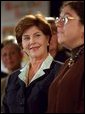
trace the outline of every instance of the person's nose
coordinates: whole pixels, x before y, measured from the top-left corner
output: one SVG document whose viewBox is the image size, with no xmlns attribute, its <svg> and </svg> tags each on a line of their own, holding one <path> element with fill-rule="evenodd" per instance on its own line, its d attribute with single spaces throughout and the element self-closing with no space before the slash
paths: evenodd
<svg viewBox="0 0 85 114">
<path fill-rule="evenodd" d="M 34 43 L 35 41 L 34 37 L 31 36 L 30 39 L 30 44 Z"/>
<path fill-rule="evenodd" d="M 56 24 L 57 27 L 63 27 L 63 23 L 59 20 Z"/>
<path fill-rule="evenodd" d="M 57 21 L 54 23 L 56 23 L 56 27 L 63 27 L 64 25 L 62 21 L 63 20 L 59 18 L 55 20 Z"/>
</svg>

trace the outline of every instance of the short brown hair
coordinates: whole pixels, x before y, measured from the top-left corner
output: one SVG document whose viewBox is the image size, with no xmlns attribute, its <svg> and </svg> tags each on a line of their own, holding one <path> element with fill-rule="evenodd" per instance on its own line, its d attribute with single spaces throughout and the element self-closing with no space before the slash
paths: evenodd
<svg viewBox="0 0 85 114">
<path fill-rule="evenodd" d="M 15 33 L 17 41 L 20 46 L 22 46 L 22 35 L 25 30 L 33 26 L 37 26 L 46 36 L 49 36 L 49 40 L 51 38 L 52 34 L 51 33 L 51 29 L 49 24 L 46 19 L 45 19 L 43 15 L 39 14 L 35 14 L 37 15 L 27 15 L 20 19 L 20 20 L 17 24 L 15 28 Z"/>
</svg>

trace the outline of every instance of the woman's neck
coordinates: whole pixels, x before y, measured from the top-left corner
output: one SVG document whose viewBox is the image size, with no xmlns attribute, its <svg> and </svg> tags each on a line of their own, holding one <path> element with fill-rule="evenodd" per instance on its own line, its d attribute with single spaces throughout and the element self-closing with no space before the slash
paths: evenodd
<svg viewBox="0 0 85 114">
<path fill-rule="evenodd" d="M 29 76 L 29 83 L 30 81 L 38 70 L 41 66 L 41 65 L 48 55 L 48 52 L 47 54 L 41 57 L 35 58 L 30 58 L 30 68 L 28 76 Z"/>
<path fill-rule="evenodd" d="M 45 60 L 48 55 L 48 53 L 44 55 L 43 55 L 40 57 L 34 57 L 30 58 L 30 61 L 31 67 L 35 65 L 39 65 L 40 64 Z"/>
</svg>

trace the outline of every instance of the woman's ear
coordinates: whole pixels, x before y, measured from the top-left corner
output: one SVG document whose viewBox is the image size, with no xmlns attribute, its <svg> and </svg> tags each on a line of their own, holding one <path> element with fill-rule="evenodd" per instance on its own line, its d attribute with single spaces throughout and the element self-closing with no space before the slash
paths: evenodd
<svg viewBox="0 0 85 114">
<path fill-rule="evenodd" d="M 84 38 L 84 26 L 82 26 L 81 31 L 81 38 Z"/>
<path fill-rule="evenodd" d="M 51 45 L 50 44 L 50 38 L 51 37 L 47 36 L 48 42 L 47 46 Z"/>
</svg>

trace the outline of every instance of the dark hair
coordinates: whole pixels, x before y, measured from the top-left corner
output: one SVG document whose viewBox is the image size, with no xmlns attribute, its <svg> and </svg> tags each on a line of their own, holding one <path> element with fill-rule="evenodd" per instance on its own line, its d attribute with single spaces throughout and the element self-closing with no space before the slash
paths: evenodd
<svg viewBox="0 0 85 114">
<path fill-rule="evenodd" d="M 82 23 L 84 26 L 84 1 L 64 1 L 62 7 L 61 5 L 61 10 L 66 6 L 70 6 L 77 14 L 80 18 L 81 25 Z"/>
<path fill-rule="evenodd" d="M 55 18 L 53 17 L 46 17 L 46 19 L 50 25 L 52 33 L 52 35 L 56 33 L 57 33 L 57 27 L 55 23 Z"/>
<path fill-rule="evenodd" d="M 21 49 L 17 43 L 13 43 L 15 42 L 12 40 L 6 40 L 2 42 L 1 45 L 1 51 L 5 46 L 10 45 L 14 46 L 16 49 L 16 51 L 21 52 Z"/>
<path fill-rule="evenodd" d="M 20 19 L 20 20 L 17 24 L 15 28 L 15 33 L 18 44 L 22 47 L 22 35 L 25 30 L 33 26 L 37 26 L 46 36 L 49 36 L 49 41 L 50 43 L 50 39 L 52 35 L 51 33 L 51 29 L 49 24 L 46 19 L 45 19 L 43 15 L 39 14 L 35 14 L 37 15 L 27 15 Z"/>
</svg>

